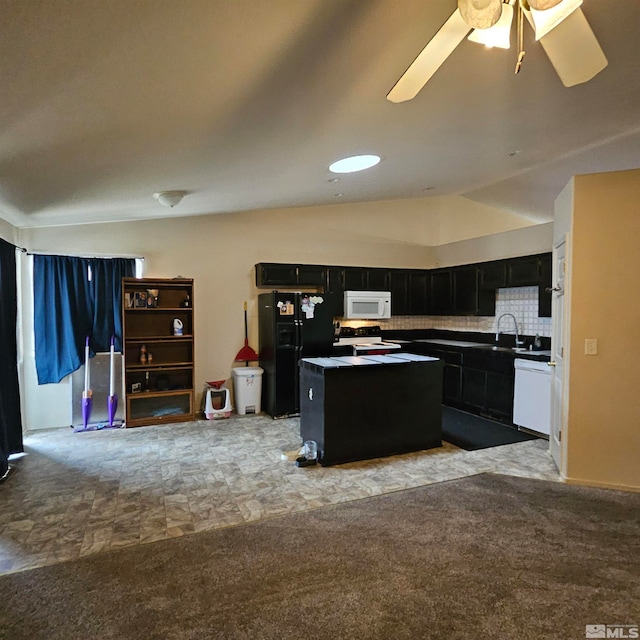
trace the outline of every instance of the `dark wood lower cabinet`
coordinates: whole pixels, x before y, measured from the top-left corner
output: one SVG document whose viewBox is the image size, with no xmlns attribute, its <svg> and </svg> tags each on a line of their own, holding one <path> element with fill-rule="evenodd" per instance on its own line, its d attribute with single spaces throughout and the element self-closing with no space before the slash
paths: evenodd
<svg viewBox="0 0 640 640">
<path fill-rule="evenodd" d="M 474 408 L 481 415 L 507 423 L 512 425 L 514 386 L 515 374 L 512 357 L 490 352 L 486 354 L 478 350 L 469 350 L 463 357 L 463 376 L 462 401 L 468 407 Z"/>
<path fill-rule="evenodd" d="M 443 398 L 446 403 L 456 403 L 460 402 L 462 390 L 462 366 L 445 364 L 443 376 Z"/>
<path fill-rule="evenodd" d="M 491 373 L 487 373 L 487 386 L 485 410 L 489 416 L 511 424 L 513 417 L 514 381 L 514 375 L 510 375 Z"/>
<path fill-rule="evenodd" d="M 462 408 L 499 421 L 512 424 L 513 412 L 514 382 L 514 375 L 499 374 L 479 369 L 463 368 L 462 375 Z"/>
<path fill-rule="evenodd" d="M 486 372 L 478 369 L 468 368 L 463 368 L 462 375 L 462 402 L 466 405 L 474 408 L 480 410 L 484 409 L 486 402 L 486 380 L 487 376 Z"/>
<path fill-rule="evenodd" d="M 515 372 L 513 366 L 513 357 L 490 352 L 485 354 L 480 350 L 474 349 L 438 346 L 430 343 L 418 343 L 412 345 L 411 351 L 439 358 L 444 362 L 443 383 L 443 404 L 512 425 Z"/>
<path fill-rule="evenodd" d="M 444 365 L 443 376 L 443 386 L 442 393 L 444 404 L 449 404 L 456 407 L 461 402 L 462 388 L 462 354 L 457 351 L 434 346 L 427 343 L 414 343 L 409 351 L 423 355 L 426 355 L 438 358 L 443 361 Z"/>
</svg>

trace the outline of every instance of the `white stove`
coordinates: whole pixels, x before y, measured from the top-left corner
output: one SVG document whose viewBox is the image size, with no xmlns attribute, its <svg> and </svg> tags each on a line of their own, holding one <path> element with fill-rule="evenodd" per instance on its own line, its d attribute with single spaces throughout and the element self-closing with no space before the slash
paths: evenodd
<svg viewBox="0 0 640 640">
<path fill-rule="evenodd" d="M 375 326 L 373 327 L 362 327 L 357 329 L 349 328 L 343 328 L 338 340 L 333 344 L 337 346 L 351 346 L 353 349 L 353 355 L 359 355 L 374 354 L 379 355 L 384 354 L 401 349 L 401 345 L 394 342 L 384 341 L 380 334 L 380 327 Z"/>
</svg>

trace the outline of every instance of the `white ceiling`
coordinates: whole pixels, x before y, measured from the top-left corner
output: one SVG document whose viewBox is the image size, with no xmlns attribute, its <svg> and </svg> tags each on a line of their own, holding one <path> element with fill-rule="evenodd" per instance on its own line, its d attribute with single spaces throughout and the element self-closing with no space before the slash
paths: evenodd
<svg viewBox="0 0 640 640">
<path fill-rule="evenodd" d="M 551 220 L 554 199 L 573 174 L 640 167 L 640 82 L 639 63 L 640 4 L 639 0 L 584 0 L 583 10 L 609 60 L 609 66 L 589 83 L 565 89 L 527 25 L 526 61 L 519 76 L 513 76 L 516 51 L 488 50 L 464 40 L 413 102 L 391 104 L 385 94 L 457 6 L 453 0 L 4 0 L 0 4 L 0 217 L 19 227 L 188 215 L 456 194 L 539 221 Z M 384 159 L 375 169 L 330 183 L 329 163 L 343 156 L 363 152 L 378 152 Z M 187 190 L 188 196 L 174 209 L 164 208 L 151 197 L 157 190 Z"/>
</svg>

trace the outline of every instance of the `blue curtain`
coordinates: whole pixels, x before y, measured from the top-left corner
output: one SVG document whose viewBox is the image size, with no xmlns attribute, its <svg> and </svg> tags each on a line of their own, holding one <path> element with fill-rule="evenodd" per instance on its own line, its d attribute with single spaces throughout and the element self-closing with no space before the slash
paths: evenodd
<svg viewBox="0 0 640 640">
<path fill-rule="evenodd" d="M 0 478 L 7 471 L 8 465 L 7 457 L 11 454 L 23 451 L 22 430 L 17 364 L 17 338 L 16 334 L 17 312 L 17 292 L 15 246 L 0 238 Z"/>
<path fill-rule="evenodd" d="M 121 302 L 121 277 L 135 275 L 135 259 L 105 259 L 34 255 L 34 322 L 36 367 L 39 384 L 56 383 L 83 365 L 86 336 L 90 336 L 91 356 L 97 351 L 109 351 L 111 335 L 115 335 L 115 347 L 118 351 L 122 349 Z M 91 269 L 92 279 L 87 276 Z"/>
<path fill-rule="evenodd" d="M 34 325 L 36 370 L 39 384 L 56 383 L 80 367 L 83 361 L 86 336 L 91 333 L 93 319 L 90 286 L 88 278 L 89 259 L 63 256 L 34 255 Z"/>
<path fill-rule="evenodd" d="M 122 304 L 121 281 L 122 277 L 133 277 L 135 273 L 135 259 L 112 258 L 114 259 L 92 259 L 91 264 L 93 274 L 92 279 L 93 323 L 91 341 L 93 350 L 97 352 L 110 350 L 110 339 L 113 334 L 115 351 L 122 352 L 122 319 L 121 310 Z"/>
</svg>

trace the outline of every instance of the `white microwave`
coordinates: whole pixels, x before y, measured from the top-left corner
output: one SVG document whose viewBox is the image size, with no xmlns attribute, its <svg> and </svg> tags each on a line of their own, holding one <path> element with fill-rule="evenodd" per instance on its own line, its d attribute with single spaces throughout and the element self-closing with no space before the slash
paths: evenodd
<svg viewBox="0 0 640 640">
<path fill-rule="evenodd" d="M 382 292 L 378 291 L 344 291 L 344 318 L 349 319 L 386 319 L 391 317 L 391 293 L 387 291 Z"/>
</svg>

